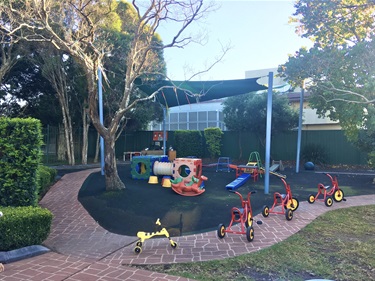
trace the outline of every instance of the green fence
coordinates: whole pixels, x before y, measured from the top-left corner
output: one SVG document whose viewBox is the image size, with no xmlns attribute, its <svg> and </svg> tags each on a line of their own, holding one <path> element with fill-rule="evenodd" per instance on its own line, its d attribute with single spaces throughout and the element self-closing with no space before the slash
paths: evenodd
<svg viewBox="0 0 375 281">
<path fill-rule="evenodd" d="M 366 156 L 350 143 L 346 139 L 342 131 L 303 131 L 302 134 L 301 152 L 306 145 L 313 144 L 320 145 L 324 150 L 327 156 L 327 164 L 365 165 L 367 161 Z M 261 140 L 249 133 L 229 132 L 225 130 L 222 140 L 222 156 L 229 157 L 236 160 L 247 161 L 252 151 L 258 151 L 264 160 L 265 150 Z M 123 132 L 116 142 L 116 156 L 119 160 L 123 160 L 123 152 L 140 151 L 146 148 L 152 149 L 153 144 L 153 131 L 142 131 L 140 132 Z M 271 158 L 274 160 L 291 161 L 296 161 L 297 141 L 297 132 L 293 131 L 272 138 L 271 145 Z M 48 161 L 52 162 L 56 159 L 57 147 L 57 137 L 59 133 L 55 128 L 44 129 L 45 141 L 44 152 L 48 157 Z M 89 159 L 93 159 L 95 155 L 97 136 L 96 130 L 91 130 L 89 134 L 89 142 L 88 155 Z M 80 141 L 82 137 L 81 131 L 78 130 L 74 132 L 76 148 L 76 163 L 79 164 L 81 155 L 81 146 Z M 168 131 L 167 148 L 175 146 L 174 139 L 174 131 Z M 204 154 L 198 157 L 209 158 L 207 149 Z M 177 158 L 179 156 L 177 150 Z"/>
</svg>

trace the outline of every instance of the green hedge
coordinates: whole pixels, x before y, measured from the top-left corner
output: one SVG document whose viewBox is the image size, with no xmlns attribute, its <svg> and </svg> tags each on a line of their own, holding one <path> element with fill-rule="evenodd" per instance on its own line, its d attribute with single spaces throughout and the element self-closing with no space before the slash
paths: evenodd
<svg viewBox="0 0 375 281">
<path fill-rule="evenodd" d="M 47 209 L 29 206 L 27 207 L 0 207 L 0 211 L 4 214 L 0 219 L 0 251 L 8 251 L 32 245 L 39 245 L 49 236 L 52 220 L 52 213 Z"/>
<path fill-rule="evenodd" d="M 16 118 L 12 119 L 8 118 L 0 118 L 0 205 L 5 206 L 37 206 L 38 194 L 37 171 L 41 161 L 41 149 L 42 141 L 41 124 L 39 120 L 30 118 L 24 119 Z"/>
<path fill-rule="evenodd" d="M 221 129 L 216 127 L 210 127 L 212 128 L 208 128 L 204 129 L 204 135 L 206 142 L 207 148 L 210 155 L 210 158 L 213 159 L 220 156 L 221 154 L 221 141 L 223 133 Z"/>
<path fill-rule="evenodd" d="M 55 181 L 57 174 L 57 170 L 49 167 L 40 165 L 37 171 L 37 179 L 38 191 L 39 199 L 42 198 L 49 188 Z"/>
<path fill-rule="evenodd" d="M 203 154 L 203 140 L 201 131 L 186 130 L 182 130 L 180 131 L 175 131 L 174 135 L 175 149 L 177 152 L 179 157 L 195 156 L 199 158 L 202 158 Z"/>
</svg>

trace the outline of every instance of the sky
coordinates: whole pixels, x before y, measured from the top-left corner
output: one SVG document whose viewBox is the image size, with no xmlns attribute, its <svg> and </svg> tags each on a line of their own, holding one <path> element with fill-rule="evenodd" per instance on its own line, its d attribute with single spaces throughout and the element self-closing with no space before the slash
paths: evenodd
<svg viewBox="0 0 375 281">
<path fill-rule="evenodd" d="M 175 48 L 165 49 L 164 54 L 169 78 L 175 80 L 182 80 L 189 79 L 191 75 L 205 69 L 215 61 L 221 54 L 222 45 L 228 45 L 232 47 L 222 60 L 207 73 L 198 76 L 191 80 L 218 80 L 241 79 L 245 78 L 245 71 L 271 68 L 275 68 L 288 60 L 288 55 L 293 54 L 302 47 L 312 47 L 312 42 L 308 39 L 299 37 L 295 32 L 294 26 L 288 24 L 289 17 L 294 13 L 293 1 L 281 0 L 262 0 L 223 1 L 215 0 L 220 8 L 210 13 L 204 21 L 194 23 L 187 33 L 198 34 L 204 31 L 207 35 L 204 45 L 196 44 L 191 44 L 181 49 Z M 160 28 L 158 31 L 165 45 L 176 27 L 169 25 Z"/>
</svg>

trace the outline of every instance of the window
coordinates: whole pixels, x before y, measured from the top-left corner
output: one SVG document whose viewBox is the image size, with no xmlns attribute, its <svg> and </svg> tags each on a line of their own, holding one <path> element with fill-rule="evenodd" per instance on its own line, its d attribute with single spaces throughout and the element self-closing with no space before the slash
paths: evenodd
<svg viewBox="0 0 375 281">
<path fill-rule="evenodd" d="M 217 119 L 217 112 L 215 111 L 208 111 L 208 120 L 211 121 L 216 121 Z"/>
<path fill-rule="evenodd" d="M 198 112 L 198 118 L 199 122 L 206 122 L 207 120 L 207 112 Z"/>
<path fill-rule="evenodd" d="M 207 126 L 206 127 L 206 123 L 199 123 L 198 126 L 198 130 L 203 131 L 204 131 L 204 130 Z"/>
<path fill-rule="evenodd" d="M 178 123 L 179 119 L 178 121 L 178 113 L 171 113 L 170 116 L 170 121 L 169 119 L 170 123 Z"/>
<path fill-rule="evenodd" d="M 178 124 L 170 124 L 170 130 L 173 131 L 178 130 Z"/>
<path fill-rule="evenodd" d="M 198 123 L 196 122 L 189 122 L 189 130 L 198 130 Z"/>
<path fill-rule="evenodd" d="M 189 115 L 189 120 L 190 124 L 192 122 L 196 122 L 198 120 L 197 116 L 197 112 L 190 112 Z"/>
<path fill-rule="evenodd" d="M 187 112 L 182 112 L 184 113 L 180 113 L 179 116 L 179 122 L 187 122 Z"/>
</svg>

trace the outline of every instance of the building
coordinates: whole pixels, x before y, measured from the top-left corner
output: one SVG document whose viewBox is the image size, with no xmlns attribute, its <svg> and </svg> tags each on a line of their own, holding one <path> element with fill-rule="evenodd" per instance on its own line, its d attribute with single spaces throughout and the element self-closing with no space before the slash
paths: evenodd
<svg viewBox="0 0 375 281">
<path fill-rule="evenodd" d="M 166 125 L 166 131 L 185 130 L 198 130 L 202 131 L 206 128 L 211 127 L 217 127 L 224 131 L 226 130 L 224 122 L 223 108 L 222 104 L 223 100 L 214 100 L 207 102 L 203 102 L 195 104 L 185 105 L 168 108 L 167 112 Z M 163 131 L 163 124 L 161 123 L 152 122 L 150 126 L 150 130 L 155 131 Z"/>
</svg>

